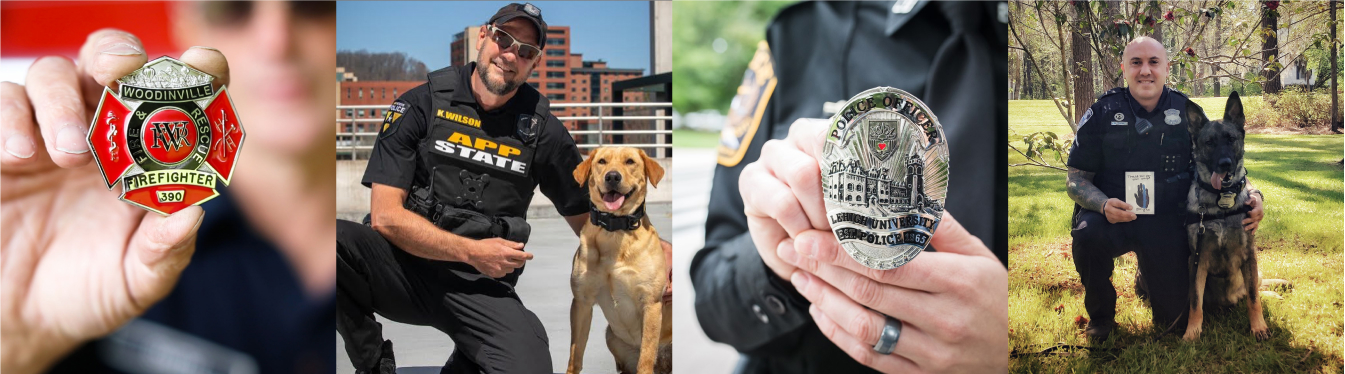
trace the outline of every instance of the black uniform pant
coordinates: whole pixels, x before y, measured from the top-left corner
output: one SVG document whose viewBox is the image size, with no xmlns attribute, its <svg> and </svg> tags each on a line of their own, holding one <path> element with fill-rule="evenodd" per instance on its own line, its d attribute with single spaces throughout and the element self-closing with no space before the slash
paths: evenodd
<svg viewBox="0 0 1345 374">
<path fill-rule="evenodd" d="M 552 369 L 546 332 L 537 316 L 523 306 L 511 282 L 492 279 L 478 273 L 467 264 L 429 260 L 411 255 L 396 247 L 368 226 L 348 221 L 337 220 L 338 283 L 337 296 L 337 330 L 344 340 L 347 352 L 355 368 L 367 370 L 377 365 L 382 341 L 381 325 L 374 320 L 374 312 L 396 322 L 433 327 L 449 335 L 456 349 L 442 371 L 449 373 L 550 373 Z"/>
<path fill-rule="evenodd" d="M 1164 330 L 1183 317 L 1188 307 L 1188 264 L 1189 246 L 1186 231 L 1180 216 L 1141 216 L 1136 221 L 1114 224 L 1109 223 L 1102 213 L 1081 209 L 1073 226 L 1073 259 L 1085 291 L 1085 309 L 1094 321 L 1114 321 L 1116 304 L 1116 290 L 1111 281 L 1114 268 L 1114 258 L 1133 251 L 1137 255 L 1139 274 L 1136 286 L 1145 288 L 1153 313 L 1153 323 Z"/>
</svg>

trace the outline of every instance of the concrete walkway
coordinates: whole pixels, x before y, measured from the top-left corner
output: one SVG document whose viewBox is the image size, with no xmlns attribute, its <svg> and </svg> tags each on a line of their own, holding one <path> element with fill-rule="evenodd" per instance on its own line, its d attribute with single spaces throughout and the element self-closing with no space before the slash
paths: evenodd
<svg viewBox="0 0 1345 374">
<path fill-rule="evenodd" d="M 673 198 L 673 206 L 674 283 L 675 297 L 673 302 L 675 347 L 674 352 L 674 369 L 679 373 L 714 374 L 732 372 L 738 360 L 738 354 L 731 346 L 711 341 L 704 333 L 697 320 L 689 273 L 690 263 L 695 254 L 704 244 L 705 223 L 717 154 L 715 149 L 699 149 L 677 148 L 672 174 L 679 182 Z"/>
<path fill-rule="evenodd" d="M 536 256 L 528 265 L 516 288 L 525 305 L 539 317 L 547 332 L 553 371 L 563 373 L 568 363 L 570 337 L 569 312 L 572 296 L 569 284 L 572 260 L 579 241 L 562 217 L 529 219 L 534 228 L 527 250 Z M 453 351 L 453 343 L 446 335 L 433 328 L 395 323 L 379 317 L 379 322 L 383 324 L 383 337 L 392 341 L 400 373 L 437 373 Z M 585 356 L 585 373 L 615 373 L 615 363 L 605 344 L 606 320 L 600 309 L 595 307 L 588 347 Z M 671 224 L 671 211 L 667 203 L 647 205 L 647 211 L 656 230 L 669 233 Z M 337 333 L 337 373 L 354 373 L 354 368 L 346 354 L 343 342 Z"/>
</svg>

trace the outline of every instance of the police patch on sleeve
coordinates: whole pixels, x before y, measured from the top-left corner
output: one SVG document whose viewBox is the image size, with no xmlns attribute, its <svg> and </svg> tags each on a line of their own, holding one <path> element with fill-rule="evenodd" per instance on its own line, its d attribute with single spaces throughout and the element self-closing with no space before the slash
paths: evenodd
<svg viewBox="0 0 1345 374">
<path fill-rule="evenodd" d="M 405 113 L 409 106 L 409 105 L 402 101 L 398 100 L 392 103 L 387 111 L 381 128 L 379 132 L 379 138 L 383 138 L 393 133 L 398 129 L 397 125 L 400 119 Z"/>
<path fill-rule="evenodd" d="M 731 104 L 725 125 L 722 131 L 718 151 L 718 163 L 727 167 L 736 166 L 743 158 L 759 126 L 766 107 L 776 85 L 776 79 L 769 47 L 765 40 L 758 43 L 758 49 L 753 57 Z"/>
<path fill-rule="evenodd" d="M 1087 123 L 1091 117 L 1093 113 L 1090 107 L 1080 118 L 1076 126 L 1075 130 L 1077 131 L 1083 127 Z"/>
</svg>

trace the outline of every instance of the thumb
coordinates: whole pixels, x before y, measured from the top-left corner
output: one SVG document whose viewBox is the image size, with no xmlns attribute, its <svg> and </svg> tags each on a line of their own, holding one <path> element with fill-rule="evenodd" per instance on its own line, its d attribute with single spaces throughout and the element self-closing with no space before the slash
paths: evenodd
<svg viewBox="0 0 1345 374">
<path fill-rule="evenodd" d="M 173 289 L 181 273 L 189 263 L 196 246 L 196 237 L 204 216 L 204 210 L 198 206 L 192 206 L 166 217 L 153 213 L 145 214 L 130 242 L 124 266 L 128 291 L 132 302 L 139 310 L 145 310 L 164 297 Z"/>
<path fill-rule="evenodd" d="M 519 251 L 508 255 L 516 259 L 521 259 L 525 261 L 533 259 L 534 255 L 532 253 L 523 251 Z"/>
</svg>

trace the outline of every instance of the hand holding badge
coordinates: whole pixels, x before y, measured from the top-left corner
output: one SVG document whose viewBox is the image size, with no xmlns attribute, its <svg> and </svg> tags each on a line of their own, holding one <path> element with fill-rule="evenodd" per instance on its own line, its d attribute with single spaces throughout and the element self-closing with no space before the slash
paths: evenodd
<svg viewBox="0 0 1345 374">
<path fill-rule="evenodd" d="M 124 187 L 120 200 L 160 214 L 168 215 L 192 205 L 198 205 L 219 195 L 215 188 L 217 182 L 229 183 L 244 132 L 225 86 L 216 92 L 212 86 L 213 77 L 165 55 L 118 80 L 119 86 L 117 94 L 105 87 L 88 134 L 88 143 L 109 190 L 120 181 Z"/>
<path fill-rule="evenodd" d="M 822 186 L 828 221 L 840 244 L 853 259 L 870 268 L 884 270 L 903 266 L 926 248 L 943 215 L 948 179 L 948 147 L 940 124 L 925 104 L 907 92 L 889 87 L 878 87 L 863 92 L 850 99 L 832 119 L 819 162 L 822 170 Z"/>
</svg>

